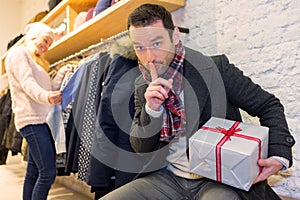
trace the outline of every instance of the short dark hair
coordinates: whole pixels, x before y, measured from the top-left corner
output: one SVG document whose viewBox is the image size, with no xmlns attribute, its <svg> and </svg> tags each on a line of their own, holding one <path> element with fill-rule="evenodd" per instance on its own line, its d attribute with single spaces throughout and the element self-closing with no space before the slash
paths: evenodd
<svg viewBox="0 0 300 200">
<path fill-rule="evenodd" d="M 171 13 L 162 6 L 154 4 L 143 4 L 137 8 L 129 15 L 128 20 L 127 27 L 129 30 L 130 26 L 139 27 L 144 27 L 149 25 L 161 19 L 164 26 L 169 32 L 171 39 L 172 37 L 172 33 L 174 29 L 174 24 L 172 18 Z"/>
</svg>

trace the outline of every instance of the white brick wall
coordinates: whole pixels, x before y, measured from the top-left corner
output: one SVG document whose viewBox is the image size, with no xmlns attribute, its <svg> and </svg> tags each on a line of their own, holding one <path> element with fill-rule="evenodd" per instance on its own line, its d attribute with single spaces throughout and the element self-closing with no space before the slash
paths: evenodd
<svg viewBox="0 0 300 200">
<path fill-rule="evenodd" d="M 285 111 L 290 129 L 296 140 L 300 140 L 300 58 L 299 54 L 300 48 L 300 5 L 298 0 L 258 0 L 254 1 L 244 0 L 186 0 L 186 6 L 173 14 L 176 25 L 184 27 L 190 28 L 190 34 L 182 36 L 183 43 L 189 46 L 199 50 L 205 54 L 209 55 L 221 53 L 225 53 L 229 58 L 232 63 L 239 67 L 256 82 L 279 98 L 285 107 Z M 300 198 L 300 152 L 299 145 L 296 144 L 294 148 L 294 163 L 293 167 L 270 178 L 269 182 L 277 193 L 289 197 Z"/>
</svg>

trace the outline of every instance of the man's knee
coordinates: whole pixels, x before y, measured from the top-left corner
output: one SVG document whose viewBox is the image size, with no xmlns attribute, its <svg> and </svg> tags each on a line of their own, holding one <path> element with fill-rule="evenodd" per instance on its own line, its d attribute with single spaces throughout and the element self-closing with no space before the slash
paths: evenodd
<svg viewBox="0 0 300 200">
<path fill-rule="evenodd" d="M 226 199 L 235 200 L 239 200 L 241 199 L 236 192 L 229 187 L 220 183 L 212 182 L 210 182 L 205 185 L 205 186 L 201 188 L 198 194 L 198 200 L 222 200 Z"/>
</svg>

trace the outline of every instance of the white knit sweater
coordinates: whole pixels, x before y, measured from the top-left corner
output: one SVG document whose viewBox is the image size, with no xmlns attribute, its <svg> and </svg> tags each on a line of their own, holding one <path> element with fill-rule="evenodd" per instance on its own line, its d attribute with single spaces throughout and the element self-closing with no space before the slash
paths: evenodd
<svg viewBox="0 0 300 200">
<path fill-rule="evenodd" d="M 18 131 L 25 126 L 31 124 L 38 124 L 46 122 L 46 118 L 52 106 L 51 105 L 48 100 L 48 94 L 51 90 L 55 90 L 59 89 L 62 80 L 64 76 L 59 70 L 55 78 L 51 81 L 50 77 L 47 72 L 32 59 L 29 52 L 25 47 L 21 45 L 22 46 L 16 46 L 10 49 L 7 53 L 5 61 L 5 66 L 8 78 L 12 101 L 12 108 L 15 115 L 15 126 Z"/>
</svg>

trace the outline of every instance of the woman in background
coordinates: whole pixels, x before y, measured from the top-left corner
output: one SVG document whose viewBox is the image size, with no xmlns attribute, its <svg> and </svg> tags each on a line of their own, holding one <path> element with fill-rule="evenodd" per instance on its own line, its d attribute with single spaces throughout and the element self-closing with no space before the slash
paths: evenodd
<svg viewBox="0 0 300 200">
<path fill-rule="evenodd" d="M 52 106 L 61 104 L 62 100 L 61 91 L 58 90 L 64 76 L 67 71 L 72 70 L 69 66 L 64 67 L 59 70 L 55 78 L 51 80 L 49 74 L 49 63 L 43 58 L 43 54 L 47 52 L 54 40 L 54 34 L 52 29 L 46 24 L 40 22 L 36 22 L 26 26 L 25 31 L 24 42 L 11 48 L 7 53 L 5 61 L 5 65 L 12 97 L 12 108 L 15 115 L 15 124 L 17 129 L 26 140 L 28 144 L 28 161 L 25 179 L 23 189 L 23 200 L 42 200 L 47 199 L 48 193 L 56 177 L 56 153 L 52 135 L 46 121 L 47 116 Z"/>
</svg>

